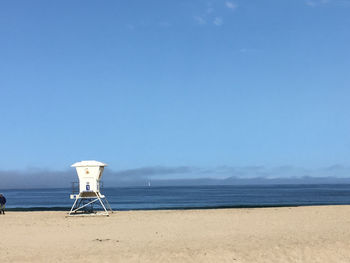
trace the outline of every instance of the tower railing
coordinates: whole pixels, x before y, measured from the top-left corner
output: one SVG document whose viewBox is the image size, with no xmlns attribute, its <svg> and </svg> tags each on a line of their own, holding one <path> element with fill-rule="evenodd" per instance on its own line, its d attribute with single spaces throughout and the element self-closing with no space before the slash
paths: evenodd
<svg viewBox="0 0 350 263">
<path fill-rule="evenodd" d="M 73 196 L 75 194 L 79 194 L 80 190 L 79 192 L 79 182 L 72 182 L 72 189 L 71 187 L 72 191 Z"/>
</svg>

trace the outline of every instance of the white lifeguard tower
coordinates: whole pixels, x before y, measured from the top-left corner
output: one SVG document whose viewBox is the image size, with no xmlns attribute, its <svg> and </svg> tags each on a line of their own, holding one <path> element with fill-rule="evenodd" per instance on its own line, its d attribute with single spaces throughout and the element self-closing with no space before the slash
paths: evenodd
<svg viewBox="0 0 350 263">
<path fill-rule="evenodd" d="M 109 215 L 108 211 L 113 212 L 105 196 L 100 193 L 100 182 L 104 168 L 107 164 L 101 162 L 95 161 L 83 161 L 75 163 L 70 167 L 75 167 L 79 178 L 79 193 L 75 194 L 74 192 L 70 196 L 71 199 L 75 199 L 74 203 L 68 215 L 80 214 L 99 215 Z M 102 212 L 94 211 L 94 205 L 100 205 L 100 208 L 102 208 Z M 74 190 L 74 182 L 73 184 L 73 192 Z"/>
</svg>

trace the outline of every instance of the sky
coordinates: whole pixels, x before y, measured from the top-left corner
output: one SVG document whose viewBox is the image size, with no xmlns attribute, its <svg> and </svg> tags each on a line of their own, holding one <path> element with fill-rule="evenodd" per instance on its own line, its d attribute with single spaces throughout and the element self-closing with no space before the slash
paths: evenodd
<svg viewBox="0 0 350 263">
<path fill-rule="evenodd" d="M 192 176 L 202 174 L 203 169 L 211 169 L 211 176 L 216 176 L 218 170 L 229 167 L 227 176 L 237 167 L 244 168 L 261 167 L 289 171 L 295 169 L 328 169 L 334 167 L 350 167 L 350 71 L 350 0 L 268 0 L 202 1 L 196 0 L 150 1 L 72 1 L 17 0 L 0 2 L 0 168 L 1 172 L 66 171 L 72 163 L 82 160 L 98 160 L 109 164 L 108 169 L 115 171 L 137 171 L 157 168 L 170 176 Z M 165 169 L 175 169 L 168 174 Z M 189 171 L 180 167 L 192 167 Z"/>
</svg>

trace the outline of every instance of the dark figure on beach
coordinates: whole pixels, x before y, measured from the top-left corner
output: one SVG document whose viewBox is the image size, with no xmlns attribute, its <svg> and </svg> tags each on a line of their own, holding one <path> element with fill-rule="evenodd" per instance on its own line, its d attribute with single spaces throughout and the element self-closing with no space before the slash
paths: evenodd
<svg viewBox="0 0 350 263">
<path fill-rule="evenodd" d="M 3 213 L 1 214 L 5 214 L 5 209 L 6 199 L 1 193 L 0 195 L 0 214 Z"/>
</svg>

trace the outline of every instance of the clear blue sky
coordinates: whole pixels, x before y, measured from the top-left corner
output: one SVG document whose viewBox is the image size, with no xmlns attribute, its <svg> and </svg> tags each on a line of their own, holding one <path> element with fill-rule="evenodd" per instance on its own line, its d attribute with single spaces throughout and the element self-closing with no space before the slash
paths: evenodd
<svg viewBox="0 0 350 263">
<path fill-rule="evenodd" d="M 314 168 L 337 164 L 350 166 L 350 0 L 307 0 L 167 1 L 48 1 L 2 1 L 0 5 L 0 168 L 13 170 L 35 167 L 63 170 L 76 160 L 93 159 L 106 162 L 115 170 L 157 165 L 211 167 L 223 165 L 236 166 L 260 165 L 269 166 L 289 165 Z"/>
</svg>

